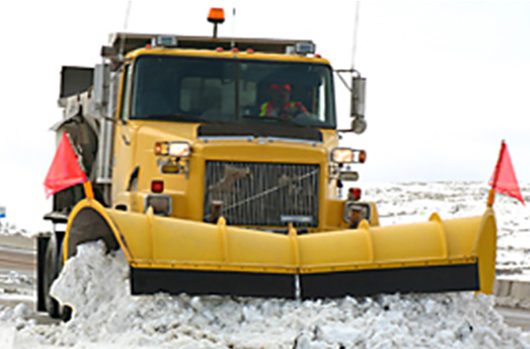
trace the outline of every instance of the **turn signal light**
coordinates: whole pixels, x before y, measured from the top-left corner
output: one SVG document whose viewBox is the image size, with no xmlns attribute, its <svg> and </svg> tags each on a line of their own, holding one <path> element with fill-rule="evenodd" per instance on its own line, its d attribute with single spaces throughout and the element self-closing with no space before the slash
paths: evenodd
<svg viewBox="0 0 530 349">
<path fill-rule="evenodd" d="M 153 180 L 151 183 L 151 191 L 154 193 L 162 193 L 164 190 L 164 182 L 161 180 Z"/>
<path fill-rule="evenodd" d="M 156 155 L 160 156 L 161 155 L 168 155 L 168 143 L 166 142 L 157 142 L 156 141 L 154 150 L 155 154 Z"/>
<path fill-rule="evenodd" d="M 364 163 L 366 160 L 366 151 L 364 150 L 360 150 L 358 154 L 358 162 L 360 163 Z"/>
</svg>

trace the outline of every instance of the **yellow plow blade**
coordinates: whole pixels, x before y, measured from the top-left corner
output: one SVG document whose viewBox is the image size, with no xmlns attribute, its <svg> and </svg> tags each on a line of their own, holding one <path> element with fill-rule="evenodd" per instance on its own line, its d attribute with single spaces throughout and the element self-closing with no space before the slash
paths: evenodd
<svg viewBox="0 0 530 349">
<path fill-rule="evenodd" d="M 65 259 L 73 254 L 78 243 L 104 237 L 105 241 L 112 240 L 123 249 L 131 268 L 131 290 L 134 295 L 158 292 L 200 294 L 225 294 L 249 296 L 294 298 L 298 296 L 308 298 L 352 296 L 400 292 L 434 292 L 476 290 L 486 293 L 492 292 L 495 275 L 496 227 L 493 211 L 488 208 L 481 217 L 462 218 L 443 221 L 434 213 L 428 222 L 384 227 L 371 227 L 363 221 L 358 229 L 298 235 L 292 227 L 286 235 L 227 226 L 222 218 L 217 225 L 152 215 L 152 211 L 142 214 L 106 209 L 94 200 L 84 200 L 76 206 L 69 219 L 64 254 Z M 97 234 L 88 231 L 87 226 L 99 229 Z"/>
</svg>

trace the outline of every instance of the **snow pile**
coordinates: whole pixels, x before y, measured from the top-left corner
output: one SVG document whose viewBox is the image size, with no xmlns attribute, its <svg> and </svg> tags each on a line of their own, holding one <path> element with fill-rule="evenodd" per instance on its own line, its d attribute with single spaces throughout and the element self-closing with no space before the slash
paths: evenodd
<svg viewBox="0 0 530 349">
<path fill-rule="evenodd" d="M 14 270 L 10 270 L 7 274 L 0 274 L 0 284 L 7 285 L 17 286 L 22 285 L 32 286 L 34 282 L 33 281 L 30 277 L 24 274 L 18 272 Z"/>
<path fill-rule="evenodd" d="M 29 236 L 27 237 L 33 236 L 27 230 L 18 228 L 17 226 L 8 222 L 0 220 L 0 234 L 3 235 L 16 235 Z"/>
<path fill-rule="evenodd" d="M 495 304 L 496 306 L 500 306 L 512 308 L 516 308 L 530 310 L 530 298 L 524 297 L 526 298 L 518 298 L 501 296 L 496 296 L 495 299 Z"/>
<path fill-rule="evenodd" d="M 75 308 L 71 322 L 54 326 L 26 326 L 16 334 L 27 344 L 30 336 L 35 344 L 65 345 L 80 347 L 89 343 L 105 343 L 104 347 L 209 348 L 287 348 L 291 349 L 428 347 L 436 348 L 525 348 L 520 330 L 507 327 L 493 308 L 493 297 L 475 296 L 471 293 L 423 295 L 389 295 L 372 298 L 347 298 L 336 300 L 308 301 L 291 301 L 276 299 L 258 299 L 212 296 L 199 297 L 162 295 L 133 297 L 129 294 L 128 267 L 123 255 L 106 255 L 101 242 L 80 246 L 77 257 L 68 261 L 60 277 L 53 286 L 52 293 Z"/>
<path fill-rule="evenodd" d="M 21 329 L 28 325 L 34 325 L 35 321 L 29 318 L 34 313 L 30 310 L 26 304 L 20 303 L 14 307 L 4 306 L 0 305 L 0 321 L 5 322 L 14 323 L 16 329 Z"/>
</svg>

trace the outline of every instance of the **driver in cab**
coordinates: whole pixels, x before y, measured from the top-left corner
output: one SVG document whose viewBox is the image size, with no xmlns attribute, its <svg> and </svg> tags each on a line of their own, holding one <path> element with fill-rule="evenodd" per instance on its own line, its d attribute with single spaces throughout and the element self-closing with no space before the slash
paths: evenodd
<svg viewBox="0 0 530 349">
<path fill-rule="evenodd" d="M 308 112 L 307 108 L 300 102 L 291 100 L 292 85 L 287 83 L 283 84 L 272 83 L 269 88 L 271 99 L 260 106 L 260 110 L 259 117 L 277 117 L 281 119 L 291 119 L 301 114 L 307 114 Z"/>
</svg>

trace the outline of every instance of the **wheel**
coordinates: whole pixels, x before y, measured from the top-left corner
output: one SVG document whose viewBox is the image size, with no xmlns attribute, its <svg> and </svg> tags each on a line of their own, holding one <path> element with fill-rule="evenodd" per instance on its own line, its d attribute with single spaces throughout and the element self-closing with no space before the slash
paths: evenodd
<svg viewBox="0 0 530 349">
<path fill-rule="evenodd" d="M 67 322 L 72 318 L 72 314 L 73 310 L 70 306 L 66 305 L 63 305 L 60 310 L 60 317 L 59 317 L 62 321 Z"/>
<path fill-rule="evenodd" d="M 57 263 L 57 241 L 55 234 L 53 233 L 48 242 L 45 255 L 45 261 L 44 259 L 45 266 L 43 272 L 43 294 L 45 309 L 52 318 L 59 318 L 59 313 L 60 307 L 58 302 L 49 294 L 50 289 L 53 282 L 58 276 Z"/>
<path fill-rule="evenodd" d="M 69 321 L 71 319 L 72 315 L 72 310 L 73 310 L 70 306 L 66 305 L 59 305 L 58 318 L 59 318 L 65 322 Z M 58 256 L 57 261 L 58 269 L 57 267 L 58 272 L 57 274 L 59 275 L 64 266 L 64 262 L 63 258 L 62 253 L 64 246 L 64 238 L 61 243 L 61 247 Z"/>
<path fill-rule="evenodd" d="M 62 252 L 63 240 L 60 244 L 61 248 L 58 248 L 57 234 L 52 234 L 49 240 L 45 256 L 45 266 L 43 274 L 44 284 L 44 288 L 43 292 L 45 308 L 51 318 L 59 319 L 66 321 L 70 320 L 72 315 L 72 308 L 66 305 L 60 305 L 58 301 L 49 294 L 51 286 L 62 270 L 63 264 Z"/>
</svg>

